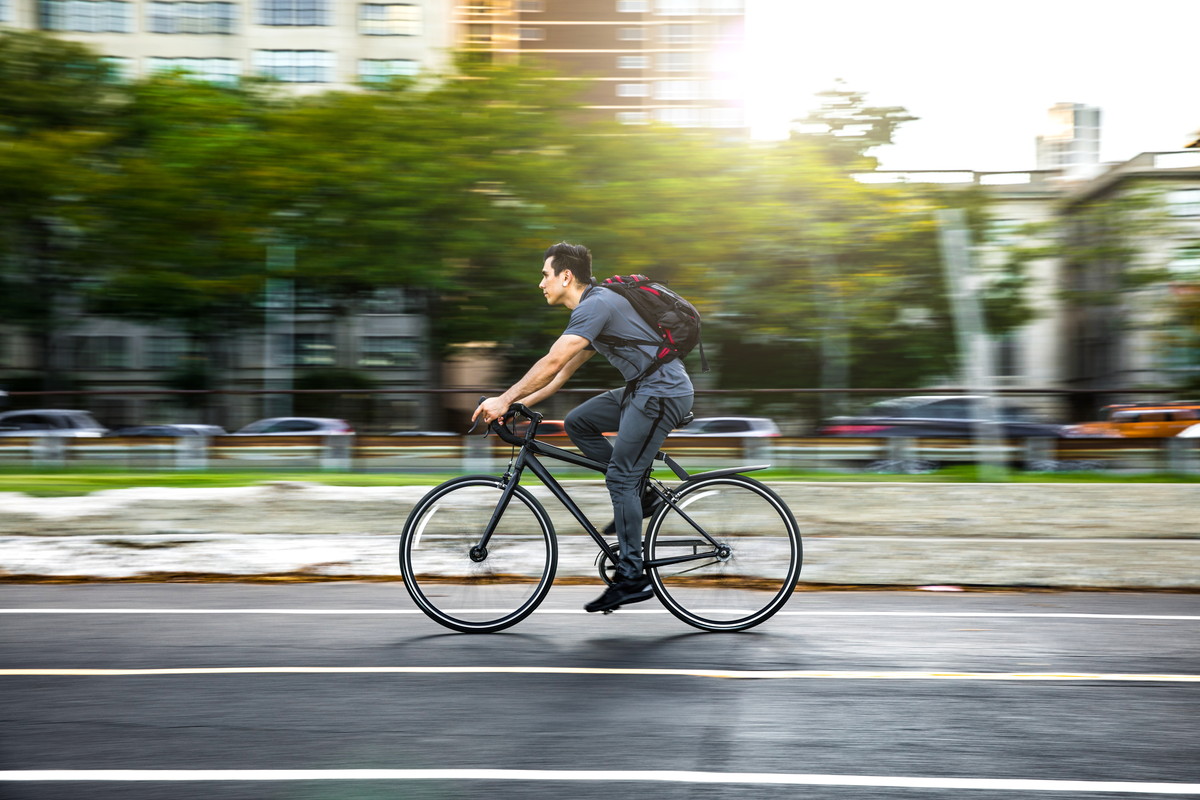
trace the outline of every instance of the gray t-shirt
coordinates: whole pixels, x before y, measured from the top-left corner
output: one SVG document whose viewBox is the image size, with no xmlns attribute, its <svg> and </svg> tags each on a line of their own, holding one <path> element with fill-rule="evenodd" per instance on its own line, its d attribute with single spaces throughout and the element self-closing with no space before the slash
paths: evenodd
<svg viewBox="0 0 1200 800">
<path fill-rule="evenodd" d="M 579 304 L 572 312 L 565 333 L 583 337 L 615 367 L 619 370 L 626 381 L 632 380 L 642 373 L 653 361 L 658 348 L 654 345 L 611 345 L 597 340 L 602 334 L 629 340 L 659 341 L 660 337 L 640 316 L 627 300 L 616 292 L 594 285 L 586 289 Z M 642 380 L 635 391 L 635 396 L 679 397 L 693 394 L 693 387 L 682 360 L 676 359 L 656 370 Z"/>
</svg>

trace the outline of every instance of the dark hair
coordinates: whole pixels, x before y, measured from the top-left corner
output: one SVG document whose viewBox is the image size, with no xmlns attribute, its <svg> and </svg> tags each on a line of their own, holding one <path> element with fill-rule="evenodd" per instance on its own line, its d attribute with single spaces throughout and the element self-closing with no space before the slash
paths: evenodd
<svg viewBox="0 0 1200 800">
<path fill-rule="evenodd" d="M 548 258 L 552 259 L 551 266 L 555 275 L 561 274 L 564 269 L 571 269 L 576 283 L 587 284 L 592 282 L 591 259 L 591 252 L 586 246 L 561 242 L 548 247 L 543 257 L 543 261 Z"/>
</svg>

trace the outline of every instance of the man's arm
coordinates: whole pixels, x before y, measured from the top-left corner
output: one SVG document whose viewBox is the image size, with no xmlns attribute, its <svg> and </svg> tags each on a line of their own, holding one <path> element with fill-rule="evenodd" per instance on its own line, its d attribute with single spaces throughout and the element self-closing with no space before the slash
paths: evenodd
<svg viewBox="0 0 1200 800">
<path fill-rule="evenodd" d="M 574 355 L 546 386 L 516 401 L 528 406 L 533 406 L 556 393 L 577 370 L 577 369 L 594 355 L 597 351 L 585 348 Z"/>
<path fill-rule="evenodd" d="M 589 343 L 586 338 L 571 334 L 563 334 L 552 346 L 547 354 L 537 361 L 521 379 L 501 395 L 485 399 L 477 408 L 472 416 L 473 421 L 482 413 L 487 424 L 502 416 L 513 402 L 523 398 L 527 400 L 533 397 L 535 402 L 554 392 L 540 392 L 549 387 L 563 371 L 570 367 L 570 371 L 554 387 L 554 391 L 594 352 L 585 350 Z M 582 353 L 588 353 L 585 357 L 576 359 Z"/>
</svg>

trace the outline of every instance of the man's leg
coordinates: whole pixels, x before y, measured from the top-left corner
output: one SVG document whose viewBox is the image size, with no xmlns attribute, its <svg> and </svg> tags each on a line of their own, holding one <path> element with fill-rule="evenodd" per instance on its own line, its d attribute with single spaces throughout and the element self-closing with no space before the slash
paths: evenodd
<svg viewBox="0 0 1200 800">
<path fill-rule="evenodd" d="M 691 408 L 691 398 L 648 398 L 643 409 L 632 403 L 627 404 L 621 416 L 605 479 L 612 500 L 619 550 L 616 583 L 599 598 L 584 607 L 589 611 L 609 610 L 618 605 L 647 599 L 652 596 L 643 570 L 642 537 L 642 506 L 639 485 L 642 477 L 669 433 Z"/>
<path fill-rule="evenodd" d="M 564 421 L 565 430 L 572 442 L 586 457 L 604 463 L 610 462 L 613 446 L 604 433 L 618 430 L 621 420 L 620 398 L 624 390 L 616 389 L 589 399 L 568 413 Z"/>
</svg>

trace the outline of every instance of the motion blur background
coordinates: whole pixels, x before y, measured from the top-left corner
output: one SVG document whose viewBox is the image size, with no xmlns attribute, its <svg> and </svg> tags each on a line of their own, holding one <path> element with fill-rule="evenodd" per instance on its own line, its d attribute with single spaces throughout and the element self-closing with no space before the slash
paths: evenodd
<svg viewBox="0 0 1200 800">
<path fill-rule="evenodd" d="M 697 375 L 699 414 L 770 416 L 788 436 L 812 433 L 825 420 L 900 395 L 967 392 L 1014 395 L 1045 422 L 1085 422 L 1114 401 L 1190 399 L 1200 395 L 1200 120 L 1194 81 L 1194 3 L 1141 2 L 1133 13 L 1075 1 L 990 7 L 945 2 L 819 4 L 781 0 L 244 0 L 0 0 L 0 382 L 8 408 L 83 408 L 108 428 L 165 423 L 213 424 L 232 431 L 258 418 L 293 414 L 347 419 L 357 432 L 460 430 L 476 396 L 514 379 L 562 329 L 563 311 L 543 307 L 536 290 L 543 248 L 562 239 L 591 247 L 598 274 L 643 272 L 668 282 L 702 309 L 711 374 Z M 606 366 L 591 364 L 573 383 L 590 389 L 615 383 Z M 559 418 L 578 396 L 566 393 L 545 408 Z"/>
</svg>

